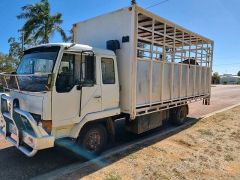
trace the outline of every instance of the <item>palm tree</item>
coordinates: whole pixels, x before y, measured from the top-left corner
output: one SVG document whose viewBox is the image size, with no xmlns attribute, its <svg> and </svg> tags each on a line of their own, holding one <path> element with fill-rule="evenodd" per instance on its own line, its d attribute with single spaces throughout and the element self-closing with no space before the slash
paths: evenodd
<svg viewBox="0 0 240 180">
<path fill-rule="evenodd" d="M 26 21 L 23 27 L 20 31 L 24 31 L 24 36 L 25 42 L 26 44 L 31 43 L 29 44 L 34 44 L 49 43 L 49 40 L 52 35 L 56 32 L 60 33 L 61 37 L 62 37 L 63 41 L 67 41 L 67 37 L 64 31 L 60 26 L 63 22 L 61 13 L 57 13 L 54 15 L 50 15 L 50 5 L 48 0 L 41 0 L 40 2 L 32 5 L 27 5 L 22 7 L 22 11 L 24 11 L 19 15 L 16 17 L 19 19 L 26 19 Z"/>
<path fill-rule="evenodd" d="M 137 0 L 131 0 L 131 5 L 133 5 L 137 4 L 136 1 Z"/>
</svg>

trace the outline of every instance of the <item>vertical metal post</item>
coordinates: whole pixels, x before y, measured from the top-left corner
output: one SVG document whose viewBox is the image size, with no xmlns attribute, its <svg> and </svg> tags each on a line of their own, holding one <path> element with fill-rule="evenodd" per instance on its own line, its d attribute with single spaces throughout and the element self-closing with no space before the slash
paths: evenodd
<svg viewBox="0 0 240 180">
<path fill-rule="evenodd" d="M 208 93 L 205 91 L 207 91 L 206 88 L 206 83 L 207 79 L 206 81 L 208 75 L 207 74 L 207 70 L 208 66 L 207 61 L 208 51 L 207 53 L 207 48 L 204 47 L 204 48 L 206 52 L 205 62 L 204 65 L 205 63 L 204 72 L 204 94 Z M 204 41 L 203 43 L 205 43 Z"/>
<path fill-rule="evenodd" d="M 6 77 L 7 76 L 3 75 L 4 80 L 6 84 L 8 90 L 8 84 L 6 78 Z"/>
<path fill-rule="evenodd" d="M 132 62 L 133 60 L 132 67 L 132 73 L 133 75 L 131 79 L 131 83 L 133 84 L 133 88 L 131 90 L 131 100 L 132 104 L 131 111 L 131 119 L 135 119 L 136 115 L 137 96 L 137 73 L 138 59 L 137 54 L 138 36 L 138 11 L 137 6 L 134 6 L 132 12 L 133 12 L 134 26 L 134 30 L 133 34 L 134 38 L 134 45 L 132 50 L 133 52 L 133 57 Z"/>
<path fill-rule="evenodd" d="M 206 72 L 207 70 L 206 75 L 205 89 L 207 89 L 205 91 L 210 93 L 210 88 L 207 86 L 208 82 L 211 77 L 210 73 L 208 73 L 210 67 L 209 60 L 209 55 L 210 57 L 209 50 L 209 45 L 207 41 L 207 44 L 206 53 L 207 51 L 206 56 L 206 68 L 207 66 L 206 70 Z"/>
<path fill-rule="evenodd" d="M 154 47 L 153 49 L 154 45 L 154 29 L 155 29 L 154 27 L 155 23 L 155 19 L 152 19 L 152 28 L 151 33 L 152 31 L 151 45 L 150 54 L 151 52 L 150 67 L 150 81 L 149 86 L 150 84 L 149 91 L 150 91 L 149 93 L 149 97 L 150 107 L 152 104 L 152 90 L 153 74 L 153 53 Z"/>
<path fill-rule="evenodd" d="M 14 75 L 17 86 L 17 87 L 20 92 L 20 89 L 18 79 L 16 75 L 15 76 Z"/>
<path fill-rule="evenodd" d="M 179 71 L 179 87 L 178 94 L 179 98 L 183 98 L 181 97 L 182 85 L 182 68 L 183 66 L 181 62 L 179 65 L 178 63 Z M 181 55 L 182 57 L 182 54 Z"/>
<path fill-rule="evenodd" d="M 174 68 L 175 64 L 174 66 L 175 58 L 175 47 L 176 39 L 175 41 L 176 35 L 175 37 L 176 31 L 176 26 L 172 27 L 174 28 L 174 34 L 173 41 L 173 45 L 172 49 L 173 47 L 172 53 L 171 68 L 171 90 L 170 88 L 171 92 L 170 94 L 172 95 L 170 96 L 171 98 L 172 101 L 174 96 L 173 90 L 174 92 L 173 88 L 174 84 Z"/>
<path fill-rule="evenodd" d="M 203 89 L 202 79 L 203 73 L 202 73 L 204 68 L 203 59 L 203 42 L 201 39 L 201 62 L 200 67 L 201 65 L 200 78 L 200 86 L 201 94 L 204 94 Z"/>
<path fill-rule="evenodd" d="M 189 83 L 190 77 L 189 79 L 190 75 L 189 77 L 190 71 L 190 66 L 191 68 L 190 64 L 189 67 L 187 69 L 187 96 L 190 96 L 188 95 L 189 89 Z M 188 52 L 189 50 L 188 55 L 188 59 L 190 59 L 191 53 L 191 33 L 188 35 L 190 36 L 189 41 L 189 49 Z"/>
<path fill-rule="evenodd" d="M 163 84 L 164 72 L 164 68 L 166 60 L 166 24 L 164 21 L 164 30 L 163 45 L 163 52 L 162 56 L 163 54 L 163 59 L 161 69 L 161 101 L 162 103 L 164 99 L 163 94 L 163 87 L 164 89 Z"/>
<path fill-rule="evenodd" d="M 180 65 L 181 63 L 180 74 L 180 89 L 179 94 L 180 92 L 180 96 L 182 99 L 182 86 L 183 72 L 182 74 L 183 70 L 183 63 L 182 63 L 184 59 L 184 50 L 185 52 L 184 47 L 184 32 L 182 32 L 182 40 L 181 55 L 181 61 Z M 185 77 L 184 78 L 185 80 Z"/>
<path fill-rule="evenodd" d="M 201 39 L 201 66 L 203 66 L 203 41 Z"/>
<path fill-rule="evenodd" d="M 193 86 L 194 92 L 194 96 L 196 96 L 197 95 L 196 90 L 196 82 L 197 76 L 196 78 L 197 64 L 197 52 L 198 54 L 197 50 L 198 46 L 197 47 L 198 43 L 198 39 L 196 40 L 195 49 L 195 58 L 194 73 L 194 78 L 193 76 L 194 82 Z M 199 92 L 198 90 L 198 94 L 199 96 Z"/>
<path fill-rule="evenodd" d="M 210 57 L 211 55 L 210 60 L 210 70 L 209 77 L 210 75 L 209 80 L 209 89 L 210 87 L 209 92 L 211 96 L 211 80 L 212 70 L 213 56 L 214 46 L 214 42 L 212 42 L 211 45 L 210 54 L 211 52 Z M 209 99 L 208 105 L 210 105 L 210 96 Z"/>
</svg>

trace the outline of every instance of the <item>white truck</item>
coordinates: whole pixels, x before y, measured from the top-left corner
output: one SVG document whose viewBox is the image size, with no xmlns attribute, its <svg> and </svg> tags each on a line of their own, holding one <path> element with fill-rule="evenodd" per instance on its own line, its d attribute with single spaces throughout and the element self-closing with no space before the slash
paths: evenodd
<svg viewBox="0 0 240 180">
<path fill-rule="evenodd" d="M 109 139 L 114 139 L 115 133 L 114 121 L 125 117 L 127 130 L 138 134 L 160 126 L 164 120 L 170 120 L 177 124 L 182 124 L 188 113 L 188 103 L 202 100 L 205 105 L 210 104 L 212 63 L 213 57 L 213 41 L 186 29 L 143 9 L 136 5 L 134 5 L 114 12 L 93 18 L 73 25 L 73 35 L 74 43 L 46 44 L 27 49 L 15 73 L 9 74 L 1 73 L 1 81 L 5 90 L 0 96 L 1 119 L 0 124 L 0 133 L 26 155 L 32 157 L 40 150 L 53 147 L 61 140 L 68 140 L 76 144 L 80 148 L 90 154 L 97 154 L 103 151 Z"/>
</svg>

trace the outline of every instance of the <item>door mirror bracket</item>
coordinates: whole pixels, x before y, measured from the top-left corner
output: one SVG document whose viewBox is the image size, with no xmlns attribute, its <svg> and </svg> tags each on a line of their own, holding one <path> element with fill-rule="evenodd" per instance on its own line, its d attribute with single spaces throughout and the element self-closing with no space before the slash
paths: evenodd
<svg viewBox="0 0 240 180">
<path fill-rule="evenodd" d="M 80 85 L 78 85 L 76 86 L 77 90 L 81 90 L 82 88 L 82 86 Z"/>
</svg>

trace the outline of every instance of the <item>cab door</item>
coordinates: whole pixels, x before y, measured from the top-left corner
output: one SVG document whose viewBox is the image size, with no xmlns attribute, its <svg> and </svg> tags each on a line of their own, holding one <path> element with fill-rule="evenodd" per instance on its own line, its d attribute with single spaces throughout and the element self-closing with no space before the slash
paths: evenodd
<svg viewBox="0 0 240 180">
<path fill-rule="evenodd" d="M 97 63 L 94 55 L 80 54 L 76 54 L 64 53 L 64 54 L 60 63 L 55 85 L 55 88 L 53 88 L 52 99 L 52 118 L 54 126 L 58 126 L 70 124 L 80 121 L 81 117 L 90 112 L 95 112 L 101 110 L 101 88 L 98 81 L 96 70 Z"/>
<path fill-rule="evenodd" d="M 87 54 L 83 56 L 82 69 L 82 90 L 81 99 L 80 116 L 83 117 L 87 114 L 89 113 L 98 112 L 102 110 L 102 92 L 99 73 L 100 75 L 100 66 L 99 57 L 95 55 L 93 59 L 91 54 Z"/>
</svg>

